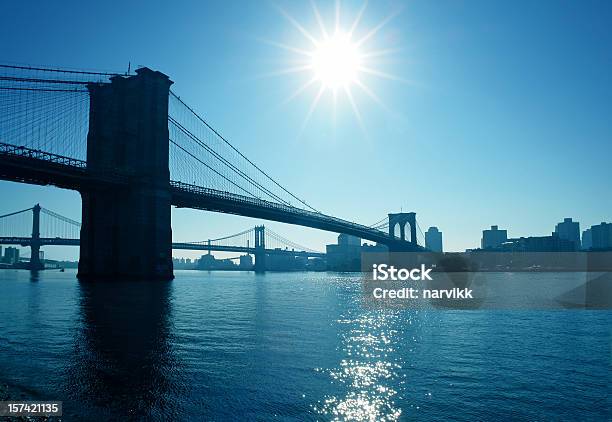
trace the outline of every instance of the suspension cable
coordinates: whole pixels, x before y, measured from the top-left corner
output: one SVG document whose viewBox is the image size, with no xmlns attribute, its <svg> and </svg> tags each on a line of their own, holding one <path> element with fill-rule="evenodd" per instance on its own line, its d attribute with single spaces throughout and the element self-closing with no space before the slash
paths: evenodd
<svg viewBox="0 0 612 422">
<path fill-rule="evenodd" d="M 314 208 L 304 201 L 290 192 L 250 160 L 244 155 L 210 125 L 178 96 L 170 89 L 170 94 L 180 102 L 184 106 L 199 120 L 214 133 L 232 149 L 267 178 L 289 195 L 307 207 L 316 212 L 320 212 Z"/>
<path fill-rule="evenodd" d="M 42 212 L 50 216 L 55 218 L 72 225 L 80 227 L 81 223 L 77 221 L 71 219 L 49 210 L 45 208 L 41 208 L 41 212 Z"/>
<path fill-rule="evenodd" d="M 170 116 L 168 116 L 170 122 L 177 126 L 181 131 L 199 145 L 208 151 L 216 158 L 246 180 L 275 199 L 287 205 L 291 205 L 290 203 L 284 200 L 260 184 L 215 151 L 190 131 Z"/>
<path fill-rule="evenodd" d="M 34 208 L 32 207 L 26 209 L 14 212 L 0 216 L 0 218 L 3 218 L 11 216 L 22 213 L 29 211 L 30 211 Z"/>
</svg>

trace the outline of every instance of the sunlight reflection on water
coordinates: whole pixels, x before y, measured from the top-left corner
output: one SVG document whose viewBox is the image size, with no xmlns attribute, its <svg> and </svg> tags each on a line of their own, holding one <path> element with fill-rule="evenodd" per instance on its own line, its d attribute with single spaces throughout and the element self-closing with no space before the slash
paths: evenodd
<svg viewBox="0 0 612 422">
<path fill-rule="evenodd" d="M 337 367 L 326 370 L 318 369 L 330 375 L 331 383 L 338 383 L 342 385 L 345 394 L 337 395 L 327 395 L 323 400 L 313 407 L 315 411 L 334 420 L 377 421 L 397 421 L 403 412 L 396 404 L 394 399 L 398 392 L 392 387 L 401 384 L 398 371 L 402 366 L 402 360 L 394 354 L 394 344 L 398 335 L 398 330 L 391 328 L 399 323 L 397 314 L 390 311 L 372 311 L 356 317 L 338 320 L 341 332 L 341 350 L 347 358 L 340 361 Z"/>
</svg>

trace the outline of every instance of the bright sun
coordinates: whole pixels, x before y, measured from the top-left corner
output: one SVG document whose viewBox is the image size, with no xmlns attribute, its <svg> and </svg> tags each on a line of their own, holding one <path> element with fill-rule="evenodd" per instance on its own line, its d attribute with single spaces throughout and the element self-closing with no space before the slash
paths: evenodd
<svg viewBox="0 0 612 422">
<path fill-rule="evenodd" d="M 337 0 L 335 10 L 335 26 L 329 31 L 314 1 L 310 2 L 321 34 L 315 35 L 282 9 L 279 10 L 295 28 L 310 42 L 306 49 L 273 41 L 266 42 L 298 55 L 298 60 L 291 60 L 291 66 L 271 75 L 307 72 L 310 76 L 286 101 L 290 100 L 305 92 L 312 86 L 319 86 L 303 122 L 302 131 L 325 92 L 330 93 L 333 99 L 333 119 L 336 114 L 336 104 L 340 96 L 344 96 L 350 105 L 361 127 L 365 131 L 361 115 L 353 94 L 354 89 L 358 89 L 384 108 L 388 109 L 366 83 L 367 76 L 393 80 L 403 80 L 393 75 L 378 70 L 372 65 L 379 64 L 381 60 L 372 61 L 376 57 L 384 56 L 394 49 L 373 50 L 371 44 L 374 37 L 399 11 L 393 13 L 369 30 L 359 31 L 358 27 L 368 2 L 364 2 L 350 25 L 343 27 L 340 10 L 340 2 Z"/>
<path fill-rule="evenodd" d="M 337 89 L 341 87 L 345 87 L 352 83 L 357 81 L 358 74 L 361 64 L 361 58 L 356 44 L 351 42 L 350 35 L 344 32 L 338 31 L 332 36 L 318 43 L 317 47 L 312 54 L 312 66 L 316 78 L 324 85 L 328 88 Z"/>
</svg>

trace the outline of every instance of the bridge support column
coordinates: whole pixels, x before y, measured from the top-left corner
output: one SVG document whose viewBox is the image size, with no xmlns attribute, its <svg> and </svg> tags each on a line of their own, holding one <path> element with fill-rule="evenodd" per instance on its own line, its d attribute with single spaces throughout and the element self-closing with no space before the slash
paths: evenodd
<svg viewBox="0 0 612 422">
<path fill-rule="evenodd" d="M 266 269 L 266 264 L 265 241 L 265 228 L 262 224 L 262 226 L 255 226 L 255 256 L 254 271 L 257 273 L 264 273 Z"/>
<path fill-rule="evenodd" d="M 399 224 L 400 230 L 400 241 L 406 241 L 406 224 L 410 224 L 410 244 L 415 247 L 419 244 L 417 243 L 416 226 L 416 213 L 412 212 L 407 213 L 398 213 L 388 214 L 389 222 L 389 237 L 394 239 L 395 235 L 395 226 Z M 389 249 L 391 252 L 395 252 L 396 250 Z"/>
<path fill-rule="evenodd" d="M 30 270 L 36 271 L 45 268 L 40 259 L 40 212 L 41 208 L 39 204 L 36 204 L 32 209 L 33 215 L 32 232 L 32 236 L 30 244 L 31 250 L 30 266 Z"/>
<path fill-rule="evenodd" d="M 82 221 L 80 255 L 78 277 L 82 279 L 101 279 L 124 280 L 131 279 L 154 280 L 167 280 L 173 278 L 170 208 L 168 106 L 169 87 L 172 83 L 166 75 L 146 68 L 136 70 L 137 75 L 129 77 L 113 77 L 110 84 L 89 84 L 90 100 L 89 130 L 87 144 L 87 164 L 91 174 L 112 172 L 129 175 L 129 181 L 125 188 L 109 189 L 98 187 L 87 187 L 82 190 Z"/>
</svg>

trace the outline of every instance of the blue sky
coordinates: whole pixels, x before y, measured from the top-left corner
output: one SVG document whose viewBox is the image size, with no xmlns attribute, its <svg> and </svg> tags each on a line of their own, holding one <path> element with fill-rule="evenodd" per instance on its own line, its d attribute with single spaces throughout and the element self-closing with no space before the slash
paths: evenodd
<svg viewBox="0 0 612 422">
<path fill-rule="evenodd" d="M 612 219 L 612 197 L 609 186 L 612 145 L 612 36 L 608 28 L 612 18 L 612 3 L 605 1 L 449 1 L 370 2 L 355 32 L 363 34 L 394 13 L 400 12 L 365 43 L 364 50 L 393 49 L 388 55 L 368 59 L 368 66 L 398 78 L 394 80 L 365 74 L 363 80 L 385 106 L 373 100 L 356 86 L 352 91 L 364 124 L 362 129 L 348 101 L 340 95 L 334 122 L 331 96 L 326 91 L 308 122 L 303 124 L 318 87 L 314 85 L 290 101 L 284 101 L 312 76 L 307 72 L 271 75 L 292 64 L 296 54 L 273 45 L 269 41 L 307 49 L 309 42 L 278 10 L 283 9 L 317 37 L 321 35 L 309 2 L 179 1 L 160 5 L 149 2 L 107 2 L 94 6 L 79 2 L 4 2 L 0 41 L 0 61 L 104 70 L 125 70 L 129 62 L 163 71 L 175 81 L 173 89 L 248 157 L 318 209 L 351 220 L 372 224 L 388 212 L 415 211 L 421 228 L 437 225 L 443 232 L 446 250 L 461 250 L 478 245 L 482 229 L 494 224 L 508 229 L 510 236 L 547 235 L 563 217 L 572 217 L 585 227 Z M 0 182 L 0 215 L 37 203 L 80 221 L 80 198 L 76 192 Z M 259 223 L 253 219 L 186 210 L 173 210 L 174 240 L 199 240 L 236 232 Z M 274 223 L 266 223 L 278 233 L 316 249 L 335 240 L 335 234 Z M 341 27 L 349 27 L 363 3 L 341 2 Z M 333 27 L 334 2 L 316 3 L 328 27 Z M 47 248 L 48 258 L 77 258 L 77 249 Z M 174 256 L 190 256 L 178 250 Z"/>
</svg>

